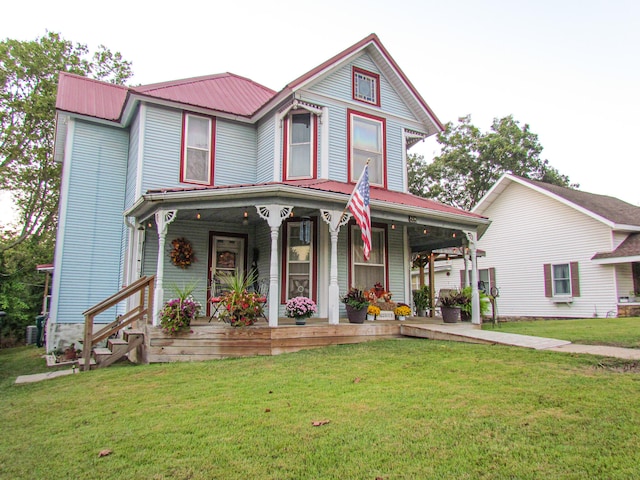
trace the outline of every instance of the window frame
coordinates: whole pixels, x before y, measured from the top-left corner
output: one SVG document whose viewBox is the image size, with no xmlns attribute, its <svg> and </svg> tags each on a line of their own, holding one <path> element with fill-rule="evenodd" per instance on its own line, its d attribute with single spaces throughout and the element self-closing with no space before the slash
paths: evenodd
<svg viewBox="0 0 640 480">
<path fill-rule="evenodd" d="M 352 69 L 352 96 L 353 100 L 375 106 L 380 107 L 380 75 L 354 66 Z M 359 76 L 364 77 L 369 79 L 375 83 L 373 90 L 375 97 L 372 101 L 364 97 L 358 95 L 358 84 L 357 77 Z"/>
<path fill-rule="evenodd" d="M 214 186 L 215 145 L 216 127 L 216 121 L 215 117 L 211 117 L 204 115 L 195 114 L 190 112 L 183 112 L 182 127 L 181 149 L 180 166 L 180 182 L 184 183 L 208 186 Z M 208 181 L 204 181 L 187 178 L 188 158 L 187 152 L 189 147 L 188 142 L 188 123 L 190 117 L 194 117 L 207 120 L 209 124 L 208 170 Z"/>
<path fill-rule="evenodd" d="M 348 288 L 355 286 L 354 283 L 356 262 L 354 261 L 353 240 L 361 240 L 361 230 L 353 219 L 348 222 L 348 258 L 349 262 L 348 269 Z M 389 278 L 389 250 L 388 245 L 389 237 L 387 224 L 377 223 L 372 223 L 371 227 L 372 231 L 382 231 L 383 235 L 382 247 L 384 251 L 382 257 L 384 261 L 384 290 L 388 292 L 390 283 Z M 358 263 L 358 265 L 372 265 L 368 262 L 363 263 Z M 368 286 L 362 286 L 365 288 L 372 288 L 373 284 Z M 372 248 L 373 250 L 373 241 Z"/>
<path fill-rule="evenodd" d="M 354 127 L 355 123 L 354 118 L 358 117 L 370 121 L 376 122 L 380 124 L 379 132 L 381 147 L 381 152 L 375 154 L 381 155 L 381 166 L 380 164 L 382 183 L 374 183 L 370 181 L 370 185 L 387 189 L 387 153 L 386 130 L 386 119 L 384 118 L 354 110 L 347 109 L 347 151 L 348 157 L 347 161 L 348 175 L 348 181 L 355 184 L 358 180 L 361 172 L 354 173 Z M 368 177 L 371 179 L 371 172 Z"/>
<path fill-rule="evenodd" d="M 552 289 L 553 297 L 572 297 L 571 269 L 570 262 L 565 263 L 551 264 L 551 275 Z M 558 278 L 556 275 L 556 267 L 566 267 L 567 274 L 566 278 L 562 277 Z M 558 282 L 562 282 L 567 287 L 568 292 L 564 293 L 558 293 L 558 289 L 557 286 Z"/>
<path fill-rule="evenodd" d="M 284 222 L 284 233 L 282 241 L 281 263 L 282 279 L 281 277 L 280 301 L 283 305 L 287 302 L 288 298 L 289 268 L 288 254 L 289 228 L 290 224 L 302 223 L 303 217 L 289 217 Z M 311 257 L 309 261 L 310 267 L 310 283 L 309 290 L 313 301 L 317 303 L 318 277 L 318 246 L 317 237 L 318 239 L 317 217 L 309 217 L 312 229 L 310 237 L 311 247 Z"/>
<path fill-rule="evenodd" d="M 544 273 L 544 279 L 545 297 L 562 301 L 576 297 L 580 297 L 580 286 L 579 263 L 574 261 L 567 261 L 569 262 L 546 263 L 543 265 Z M 569 274 L 568 279 L 559 279 L 568 281 L 569 287 L 569 293 L 557 293 L 555 270 L 553 267 L 567 265 Z"/>
<path fill-rule="evenodd" d="M 284 123 L 283 136 L 283 170 L 282 175 L 284 181 L 290 180 L 311 179 L 316 179 L 317 175 L 318 163 L 317 159 L 318 155 L 318 124 L 317 115 L 306 110 L 301 110 L 298 112 L 292 112 L 288 114 Z M 308 114 L 310 119 L 310 156 L 309 160 L 310 164 L 310 176 L 293 176 L 289 175 L 289 170 L 291 155 L 291 137 L 293 116 Z"/>
</svg>

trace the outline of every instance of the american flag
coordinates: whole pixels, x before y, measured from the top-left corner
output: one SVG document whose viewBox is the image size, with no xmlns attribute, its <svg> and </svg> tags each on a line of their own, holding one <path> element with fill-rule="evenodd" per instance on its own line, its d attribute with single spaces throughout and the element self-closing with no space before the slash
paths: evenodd
<svg viewBox="0 0 640 480">
<path fill-rule="evenodd" d="M 364 243 L 363 253 L 365 261 L 369 260 L 371 248 L 371 236 L 370 199 L 370 194 L 368 170 L 368 163 L 364 168 L 359 180 L 354 189 L 348 202 L 347 206 L 353 215 L 362 232 L 361 236 Z"/>
</svg>

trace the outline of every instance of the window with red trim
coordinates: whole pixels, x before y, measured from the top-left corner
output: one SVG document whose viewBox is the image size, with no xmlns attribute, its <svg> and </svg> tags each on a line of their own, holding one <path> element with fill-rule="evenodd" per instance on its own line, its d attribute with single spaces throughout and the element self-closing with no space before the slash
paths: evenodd
<svg viewBox="0 0 640 480">
<path fill-rule="evenodd" d="M 386 123 L 384 118 L 348 110 L 348 143 L 349 165 L 349 182 L 356 183 L 368 159 L 369 161 L 369 178 L 370 184 L 386 188 Z"/>
<path fill-rule="evenodd" d="M 213 180 L 215 119 L 207 117 L 184 113 L 183 120 L 182 151 L 181 156 L 180 181 L 186 183 L 192 183 L 206 185 L 213 185 Z"/>
<path fill-rule="evenodd" d="M 353 99 L 359 101 L 377 106 L 380 106 L 380 75 L 355 67 L 353 67 L 352 74 L 352 87 Z"/>
<path fill-rule="evenodd" d="M 285 237 L 283 241 L 283 254 L 282 259 L 284 276 L 283 274 L 281 299 L 283 303 L 292 298 L 299 296 L 304 296 L 316 300 L 316 292 L 317 274 L 315 268 L 317 261 L 317 254 L 315 249 L 316 241 L 316 231 L 317 217 L 303 217 L 288 219 L 285 223 Z"/>
<path fill-rule="evenodd" d="M 363 251 L 363 242 L 361 236 L 361 229 L 355 224 L 350 224 L 350 229 L 349 233 L 350 239 L 350 285 L 362 289 L 367 289 L 372 287 L 378 282 L 386 288 L 388 288 L 388 272 L 386 228 L 382 226 L 372 226 L 372 247 L 369 260 L 365 262 Z"/>
<path fill-rule="evenodd" d="M 301 111 L 290 114 L 285 122 L 283 158 L 283 171 L 285 180 L 317 178 L 317 121 L 316 116 L 306 111 Z"/>
</svg>

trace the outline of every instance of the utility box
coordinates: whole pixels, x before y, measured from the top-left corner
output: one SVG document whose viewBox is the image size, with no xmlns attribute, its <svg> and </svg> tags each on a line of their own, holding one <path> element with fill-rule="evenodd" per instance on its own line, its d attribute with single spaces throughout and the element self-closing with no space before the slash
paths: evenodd
<svg viewBox="0 0 640 480">
<path fill-rule="evenodd" d="M 37 330 L 37 326 L 33 325 L 31 326 L 27 326 L 26 329 L 26 344 L 29 345 L 36 344 L 38 339 Z"/>
</svg>

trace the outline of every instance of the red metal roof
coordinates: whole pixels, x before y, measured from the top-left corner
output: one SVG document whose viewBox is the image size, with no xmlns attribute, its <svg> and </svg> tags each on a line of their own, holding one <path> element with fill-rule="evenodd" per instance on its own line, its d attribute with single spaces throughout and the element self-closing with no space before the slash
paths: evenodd
<svg viewBox="0 0 640 480">
<path fill-rule="evenodd" d="M 229 73 L 219 74 L 134 87 L 132 91 L 150 96 L 237 115 L 250 116 L 264 104 L 274 96 L 276 92 L 255 82 L 243 77 Z"/>
<path fill-rule="evenodd" d="M 320 191 L 350 195 L 354 189 L 354 184 L 324 179 L 314 179 L 310 180 L 299 180 L 280 182 L 272 182 L 257 184 L 246 184 L 219 186 L 195 186 L 165 189 L 149 190 L 146 194 L 156 194 L 188 192 L 207 190 L 216 190 L 248 187 L 284 185 Z M 487 217 L 454 207 L 429 199 L 405 193 L 371 187 L 370 192 L 370 199 L 417 208 L 422 208 L 443 213 L 464 216 L 470 218 L 483 219 Z"/>
<path fill-rule="evenodd" d="M 58 89 L 56 101 L 56 108 L 64 111 L 86 115 L 92 117 L 115 121 L 119 118 L 128 93 L 127 87 L 107 83 L 73 74 L 61 72 L 59 76 Z"/>
</svg>

